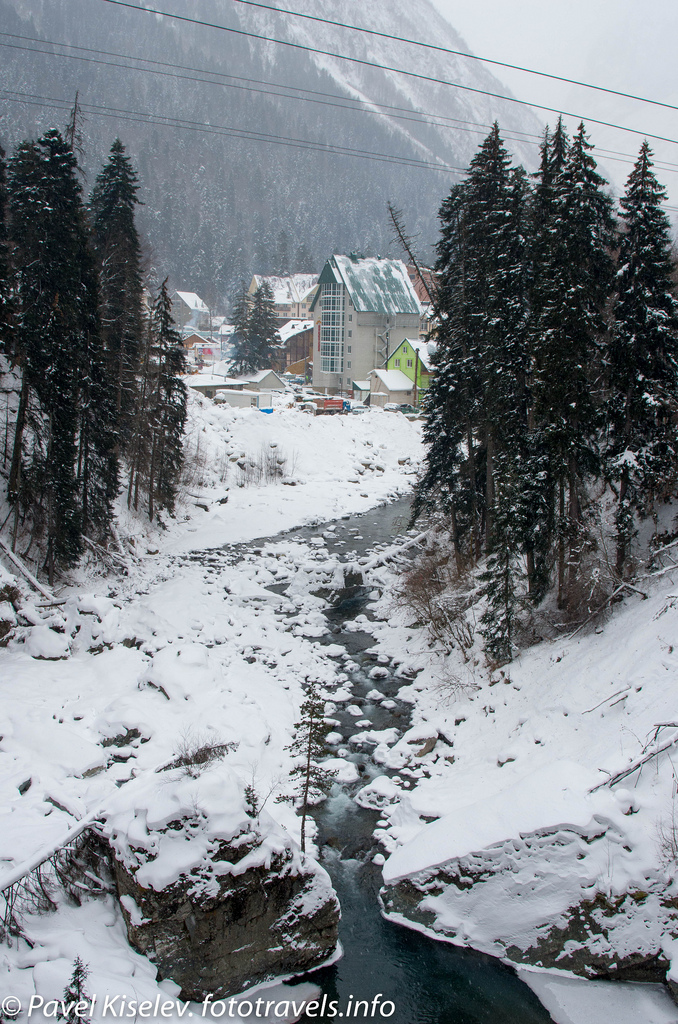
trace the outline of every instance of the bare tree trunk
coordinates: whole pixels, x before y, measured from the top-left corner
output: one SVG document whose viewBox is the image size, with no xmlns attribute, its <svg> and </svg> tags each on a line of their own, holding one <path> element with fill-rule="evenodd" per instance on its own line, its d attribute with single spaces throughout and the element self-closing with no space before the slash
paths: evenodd
<svg viewBox="0 0 678 1024">
<path fill-rule="evenodd" d="M 491 428 L 486 428 L 486 505 L 485 542 L 486 552 L 490 549 L 492 542 L 494 505 L 493 448 L 494 444 Z"/>
<path fill-rule="evenodd" d="M 581 529 L 579 501 L 577 487 L 577 475 L 574 457 L 570 456 L 568 462 L 569 490 L 568 513 L 569 536 L 568 579 L 568 589 L 571 601 L 573 596 L 575 584 L 578 576 L 579 564 L 581 549 Z"/>
<path fill-rule="evenodd" d="M 557 603 L 559 610 L 565 607 L 565 540 L 563 530 L 565 511 L 565 486 L 562 474 L 559 479 L 559 526 L 558 549 L 558 590 Z"/>
<path fill-rule="evenodd" d="M 22 377 L 22 384 L 15 428 L 13 448 L 8 487 L 8 497 L 11 502 L 17 502 L 19 488 L 23 434 L 25 427 L 29 393 L 29 386 L 25 370 Z"/>
</svg>

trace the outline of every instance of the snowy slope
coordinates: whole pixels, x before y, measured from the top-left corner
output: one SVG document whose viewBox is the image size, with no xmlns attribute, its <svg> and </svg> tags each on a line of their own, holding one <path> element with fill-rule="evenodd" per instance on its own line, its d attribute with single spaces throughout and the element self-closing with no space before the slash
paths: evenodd
<svg viewBox="0 0 678 1024">
<path fill-rule="evenodd" d="M 145 523 L 143 515 L 123 514 L 119 532 L 129 560 L 129 575 L 107 576 L 95 560 L 83 565 L 59 596 L 64 603 L 46 610 L 26 582 L 0 566 L 0 585 L 18 589 L 19 615 L 0 658 L 3 697 L 0 728 L 0 887 L 59 844 L 87 816 L 103 816 L 123 859 L 153 849 L 148 868 L 157 884 L 174 879 L 186 856 L 201 858 L 212 832 L 187 845 L 158 835 L 158 824 L 196 806 L 219 834 L 231 834 L 242 826 L 244 785 L 253 785 L 263 806 L 257 824 L 263 841 L 254 855 L 260 859 L 299 838 L 300 820 L 291 805 L 274 799 L 287 791 L 291 759 L 287 750 L 299 712 L 304 679 L 315 678 L 336 701 L 345 675 L 317 638 L 327 632 L 322 600 L 310 592 L 340 581 L 337 559 L 330 556 L 320 533 L 306 544 L 281 536 L 250 550 L 222 549 L 227 542 L 246 541 L 350 511 L 365 509 L 411 486 L 413 467 L 421 454 L 420 423 L 380 411 L 357 417 L 316 417 L 285 409 L 270 414 L 217 407 L 198 396 L 190 402 L 189 445 L 197 470 L 166 529 Z M 100 1020 L 105 995 L 141 999 L 175 999 L 177 986 L 155 982 L 155 967 L 128 947 L 119 907 L 112 898 L 70 906 L 58 892 L 55 914 L 24 914 L 24 926 L 33 944 L 0 945 L 0 975 L 5 993 L 15 994 L 26 1004 L 31 997 L 60 998 L 77 955 L 92 968 L 89 990 L 100 998 L 92 1020 Z M 274 445 L 289 458 L 284 482 L 238 487 L 239 460 Z M 155 771 L 195 743 L 223 746 L 223 756 L 197 779 Z M 276 1000 L 308 998 L 315 989 L 276 990 Z M 282 596 L 268 587 L 288 583 L 291 596 Z M 270 1018 L 292 1019 L 292 1010 Z"/>
<path fill-rule="evenodd" d="M 530 649 L 504 670 L 489 674 L 478 656 L 467 666 L 458 655 L 433 657 L 416 625 L 403 634 L 402 612 L 392 612 L 381 628 L 381 642 L 390 652 L 399 641 L 404 666 L 419 673 L 416 683 L 400 692 L 414 704 L 414 729 L 384 751 L 383 764 L 400 772 L 388 781 L 389 796 L 377 834 L 391 854 L 384 867 L 386 908 L 396 920 L 416 922 L 451 940 L 520 962 L 561 968 L 583 974 L 605 973 L 610 962 L 623 966 L 656 959 L 655 976 L 673 959 L 672 942 L 678 931 L 675 903 L 675 744 L 678 740 L 675 692 L 678 673 L 678 602 L 675 597 L 675 572 L 665 571 L 642 582 L 648 596 L 631 595 L 603 627 Z M 581 928 L 575 909 L 584 906 Z M 423 741 L 425 756 L 413 755 Z"/>
</svg>

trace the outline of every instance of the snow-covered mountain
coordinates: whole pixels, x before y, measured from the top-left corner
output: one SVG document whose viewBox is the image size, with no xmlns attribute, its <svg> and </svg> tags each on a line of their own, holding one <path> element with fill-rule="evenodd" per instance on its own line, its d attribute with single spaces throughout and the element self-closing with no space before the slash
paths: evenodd
<svg viewBox="0 0 678 1024">
<path fill-rule="evenodd" d="M 0 0 L 2 31 L 69 45 L 47 46 L 4 36 L 0 75 L 7 114 L 0 124 L 0 140 L 6 149 L 54 123 L 63 124 L 76 90 L 85 108 L 86 165 L 90 183 L 116 134 L 126 143 L 140 171 L 145 205 L 141 217 L 159 273 L 170 272 L 176 285 L 195 289 L 212 304 L 249 273 L 316 269 L 331 251 L 387 252 L 393 243 L 385 205 L 390 198 L 403 209 L 409 230 L 418 232 L 424 249 L 435 240 L 437 208 L 456 176 L 448 170 L 408 165 L 403 160 L 464 169 L 496 117 L 518 161 L 534 165 L 540 124 L 530 110 L 482 93 L 507 94 L 504 88 L 478 61 L 224 0 L 206 0 L 197 8 L 175 1 L 161 8 L 236 30 L 226 31 L 159 17 L 95 0 Z M 288 5 L 296 11 L 465 52 L 465 43 L 427 0 L 374 0 L 368 5 L 348 0 L 339 8 L 328 0 L 307 0 Z M 391 162 L 329 152 L 324 146 L 387 156 Z M 427 79 L 455 82 L 480 92 L 463 91 Z M 295 45 L 279 45 L 236 32 L 253 33 Z M 370 64 L 406 70 L 423 77 L 405 76 Z M 351 55 L 353 63 L 328 54 Z"/>
</svg>

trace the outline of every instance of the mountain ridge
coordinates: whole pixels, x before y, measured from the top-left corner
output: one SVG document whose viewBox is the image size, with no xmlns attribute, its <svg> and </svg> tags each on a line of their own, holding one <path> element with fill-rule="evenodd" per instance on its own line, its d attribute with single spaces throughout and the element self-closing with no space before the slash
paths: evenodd
<svg viewBox="0 0 678 1024">
<path fill-rule="evenodd" d="M 70 58 L 9 49 L 0 76 L 2 88 L 59 99 L 63 108 L 78 91 L 87 112 L 85 170 L 91 184 L 115 136 L 120 135 L 139 170 L 143 202 L 138 224 L 151 243 L 153 266 L 177 286 L 199 291 L 214 308 L 250 273 L 317 269 L 331 252 L 360 249 L 367 254 L 394 252 L 386 207 L 388 199 L 403 208 L 409 229 L 418 234 L 426 259 L 436 236 L 438 207 L 456 175 L 401 163 L 420 161 L 465 168 L 497 113 L 508 135 L 523 131 L 536 137 L 540 124 L 531 112 L 505 102 L 319 54 L 324 49 L 438 78 L 453 78 L 491 92 L 506 91 L 480 63 L 264 10 L 213 0 L 201 4 L 200 19 L 314 48 L 309 52 L 87 0 L 0 0 L 0 18 L 11 32 L 134 57 L 120 59 L 52 46 Z M 461 38 L 427 0 L 346 4 L 344 18 L 380 31 L 429 37 L 452 49 L 467 49 Z M 6 149 L 66 119 L 67 113 L 12 101 L 2 125 L 0 139 Z M 303 0 L 283 6 L 332 20 L 336 9 L 326 0 Z M 93 105 L 180 119 L 183 126 L 142 123 L 137 114 L 92 113 Z M 145 59 L 206 70 L 201 76 L 153 64 L 153 75 L 139 69 L 142 53 Z M 426 123 L 417 110 L 480 124 L 451 127 Z M 331 152 L 330 146 L 392 156 L 391 163 Z M 520 162 L 535 161 L 536 147 L 507 141 Z M 168 1 L 161 8 L 185 14 L 180 3 Z M 182 80 L 173 76 L 209 78 L 211 85 Z M 240 136 L 259 131 L 267 142 Z M 96 60 L 125 65 L 107 68 Z"/>
</svg>

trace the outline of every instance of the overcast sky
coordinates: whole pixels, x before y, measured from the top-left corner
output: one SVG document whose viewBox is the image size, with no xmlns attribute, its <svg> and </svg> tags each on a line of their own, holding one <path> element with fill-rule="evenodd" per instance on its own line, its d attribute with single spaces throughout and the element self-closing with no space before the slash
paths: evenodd
<svg viewBox="0 0 678 1024">
<path fill-rule="evenodd" d="M 463 37 L 473 53 L 678 105 L 678 0 L 470 0 L 431 0 Z M 678 140 L 678 112 L 609 96 L 499 68 L 491 68 L 518 98 L 541 102 L 546 105 Z M 678 145 L 649 141 L 656 153 L 658 178 L 669 188 L 671 205 L 678 208 Z M 588 127 L 593 142 L 601 149 L 637 155 L 643 137 L 621 133 L 592 124 Z M 599 159 L 616 185 L 622 187 L 630 168 L 601 154 Z M 555 115 L 537 111 L 540 117 L 552 123 Z M 673 170 L 660 166 L 659 160 L 677 165 Z"/>
</svg>

